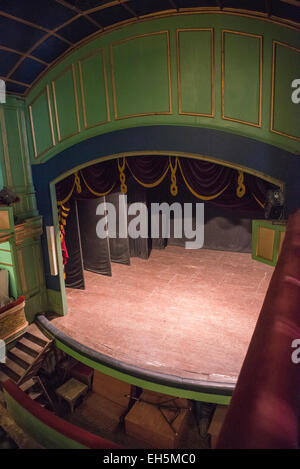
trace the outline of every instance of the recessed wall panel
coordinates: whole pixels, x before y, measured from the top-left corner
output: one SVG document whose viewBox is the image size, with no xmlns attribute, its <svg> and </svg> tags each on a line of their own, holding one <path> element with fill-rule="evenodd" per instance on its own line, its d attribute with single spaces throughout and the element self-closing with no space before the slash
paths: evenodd
<svg viewBox="0 0 300 469">
<path fill-rule="evenodd" d="M 85 128 L 93 127 L 105 123 L 109 121 L 109 114 L 108 95 L 106 69 L 103 49 L 102 49 L 79 61 L 80 82 Z"/>
<path fill-rule="evenodd" d="M 35 158 L 37 158 L 47 151 L 52 148 L 55 143 L 53 129 L 52 113 L 51 109 L 50 98 L 50 94 L 48 84 L 42 91 L 32 102 L 29 106 L 30 117 Z"/>
<path fill-rule="evenodd" d="M 222 119 L 229 120 L 258 127 L 262 126 L 261 125 L 262 85 L 262 36 L 234 31 L 230 31 L 222 30 Z"/>
<path fill-rule="evenodd" d="M 293 81 L 300 78 L 300 50 L 285 44 L 274 41 L 273 46 L 272 88 L 271 119 L 271 131 L 278 134 L 289 137 L 296 140 L 300 141 L 300 103 L 293 102 L 292 95 L 296 90 L 292 85 Z M 299 92 L 294 98 L 294 102 L 300 94 Z M 297 89 L 300 87 L 298 83 Z"/>
<path fill-rule="evenodd" d="M 80 132 L 80 126 L 78 106 L 78 99 L 76 85 L 75 66 L 73 65 L 64 71 L 52 81 L 52 86 L 55 111 L 56 124 L 58 139 L 60 141 L 64 140 Z"/>
<path fill-rule="evenodd" d="M 113 87 L 115 119 L 120 119 L 137 116 L 160 114 L 172 114 L 171 91 L 170 56 L 169 39 L 169 35 L 168 31 L 164 31 L 129 38 L 111 45 L 111 64 Z"/>
<path fill-rule="evenodd" d="M 214 117 L 214 52 L 213 29 L 181 29 L 177 31 L 177 55 L 178 77 L 178 90 L 179 114 L 196 115 L 210 117 Z"/>
</svg>

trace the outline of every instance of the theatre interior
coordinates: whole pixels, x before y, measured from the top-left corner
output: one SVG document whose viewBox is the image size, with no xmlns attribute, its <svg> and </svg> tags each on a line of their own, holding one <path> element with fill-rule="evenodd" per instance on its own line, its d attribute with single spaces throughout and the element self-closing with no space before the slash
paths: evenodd
<svg viewBox="0 0 300 469">
<path fill-rule="evenodd" d="M 239 1 L 231 0 L 39 0 L 0 1 L 0 448 L 19 449 L 268 449 L 300 449 L 300 44 L 299 25 L 300 1 L 294 0 Z"/>
</svg>

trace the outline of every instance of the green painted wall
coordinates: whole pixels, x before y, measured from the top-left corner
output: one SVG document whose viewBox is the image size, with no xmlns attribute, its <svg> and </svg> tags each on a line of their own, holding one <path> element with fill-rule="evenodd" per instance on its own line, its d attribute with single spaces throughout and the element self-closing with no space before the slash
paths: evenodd
<svg viewBox="0 0 300 469">
<path fill-rule="evenodd" d="M 14 205 L 14 215 L 22 219 L 37 215 L 36 203 L 34 189 L 32 182 L 29 153 L 27 131 L 25 115 L 26 113 L 24 100 L 8 96 L 7 104 L 0 104 L 0 156 L 1 176 L 0 181 L 1 185 L 0 190 L 3 186 L 7 186 L 18 193 L 21 200 L 20 203 Z"/>
<path fill-rule="evenodd" d="M 298 76 L 300 62 L 299 57 L 300 38 L 297 30 L 267 21 L 237 15 L 207 14 L 190 14 L 140 21 L 101 35 L 64 58 L 44 76 L 26 98 L 26 103 L 30 108 L 31 118 L 34 137 L 29 140 L 33 163 L 40 163 L 78 142 L 99 134 L 130 127 L 148 125 L 187 125 L 217 129 L 256 139 L 277 146 L 293 153 L 299 152 L 300 129 L 298 125 L 300 106 L 291 102 L 291 81 Z"/>
<path fill-rule="evenodd" d="M 10 295 L 15 298 L 23 294 L 26 299 L 25 311 L 28 320 L 32 321 L 36 313 L 46 310 L 47 300 L 40 239 L 42 230 L 41 223 L 36 206 L 35 192 L 32 181 L 28 142 L 28 130 L 25 116 L 26 112 L 24 100 L 8 96 L 6 104 L 0 104 L 0 167 L 1 171 L 0 184 L 0 190 L 6 185 L 19 195 L 20 202 L 12 205 L 13 211 L 9 230 L 0 229 L 0 268 L 9 270 Z M 5 242 L 1 242 L 3 236 L 9 237 Z"/>
<path fill-rule="evenodd" d="M 16 401 L 5 391 L 5 401 L 6 401 L 9 414 L 19 426 L 21 428 L 45 448 L 50 449 L 87 449 L 86 447 L 75 441 L 65 436 L 44 423 L 29 412 Z"/>
</svg>

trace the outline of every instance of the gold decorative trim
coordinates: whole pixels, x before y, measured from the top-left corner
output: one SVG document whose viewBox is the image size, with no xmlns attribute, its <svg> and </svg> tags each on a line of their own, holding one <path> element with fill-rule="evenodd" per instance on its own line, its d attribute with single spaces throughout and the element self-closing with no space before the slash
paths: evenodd
<svg viewBox="0 0 300 469">
<path fill-rule="evenodd" d="M 221 111 L 221 115 L 222 119 L 234 122 L 240 123 L 251 126 L 261 128 L 262 122 L 262 83 L 263 61 L 263 36 L 255 34 L 243 32 L 232 30 L 222 30 L 222 34 L 221 57 L 222 55 L 221 64 L 221 88 L 222 96 Z M 249 121 L 245 121 L 240 119 L 236 119 L 225 115 L 224 106 L 225 70 L 225 33 L 233 34 L 238 35 L 259 39 L 260 45 L 259 50 L 260 48 L 259 69 L 260 67 L 259 76 L 259 104 L 258 123 L 254 123 Z"/>
<path fill-rule="evenodd" d="M 10 158 L 8 148 L 8 142 L 7 135 L 5 118 L 4 109 L 1 105 L 0 108 L 0 121 L 2 138 L 4 157 L 5 167 L 5 171 L 4 172 L 6 176 L 6 182 L 8 186 L 12 186 L 13 184 L 11 171 L 10 162 Z"/>
<path fill-rule="evenodd" d="M 20 150 L 22 162 L 23 173 L 24 177 L 24 182 L 26 186 L 28 184 L 26 166 L 25 161 L 24 146 L 24 142 L 22 136 L 20 118 L 20 112 L 18 108 L 16 112 L 17 116 L 17 121 L 19 137 L 20 146 Z"/>
<path fill-rule="evenodd" d="M 274 129 L 274 104 L 275 82 L 275 77 L 276 55 L 276 46 L 278 45 L 282 46 L 299 53 L 300 49 L 298 49 L 285 43 L 280 42 L 276 40 L 273 40 L 272 47 L 273 47 L 272 62 L 272 81 L 271 100 L 271 104 L 270 127 L 270 131 L 276 134 L 286 137 L 290 138 L 296 141 L 300 141 L 300 137 L 293 136 L 284 132 Z"/>
<path fill-rule="evenodd" d="M 112 80 L 113 97 L 114 111 L 114 116 L 115 120 L 119 120 L 136 117 L 155 115 L 171 115 L 173 111 L 172 110 L 172 101 L 171 78 L 171 70 L 170 47 L 170 39 L 169 30 L 164 30 L 166 31 L 161 31 L 142 34 L 130 37 L 110 44 L 110 61 Z M 116 88 L 114 72 L 113 51 L 113 47 L 122 43 L 141 38 L 160 34 L 166 34 L 167 40 L 168 69 L 169 95 L 169 111 L 154 112 L 146 113 L 140 113 L 122 116 L 118 118 L 117 105 Z"/>
<path fill-rule="evenodd" d="M 105 56 L 104 51 L 103 47 L 96 50 L 84 57 L 78 61 L 80 84 L 82 103 L 83 109 L 84 123 L 85 129 L 89 129 L 110 122 L 110 113 L 109 104 L 108 87 L 107 74 Z M 92 125 L 88 125 L 87 122 L 86 104 L 85 101 L 84 86 L 82 74 L 82 62 L 91 57 L 98 54 L 102 57 L 103 71 L 104 83 L 105 89 L 106 111 L 106 115 L 107 117 L 105 121 L 102 121 Z"/>
<path fill-rule="evenodd" d="M 55 146 L 55 140 L 53 124 L 52 113 L 50 98 L 50 94 L 49 85 L 46 85 L 37 96 L 33 99 L 29 105 L 29 111 L 31 127 L 33 140 L 34 150 L 34 154 L 35 158 L 38 158 L 51 149 Z M 45 92 L 47 96 L 48 110 L 50 126 L 52 141 L 52 145 L 44 150 L 40 153 L 37 152 L 37 148 L 35 132 L 33 116 L 33 111 L 32 107 L 34 104 Z"/>
<path fill-rule="evenodd" d="M 150 21 L 157 18 L 163 18 L 175 16 L 185 16 L 205 14 L 212 14 L 236 16 L 244 17 L 262 21 L 297 31 L 299 31 L 299 24 L 290 20 L 277 17 L 270 17 L 266 14 L 247 10 L 237 9 L 233 11 L 226 8 L 213 7 L 209 8 L 205 7 L 198 7 L 194 8 L 174 10 L 153 13 L 139 17 L 138 19 L 135 17 L 129 19 L 106 27 L 81 40 L 63 54 L 61 55 L 59 59 L 52 62 L 34 81 L 24 94 L 18 93 L 13 93 L 27 97 L 30 93 L 35 85 L 41 81 L 47 73 L 60 63 L 67 57 L 83 46 L 95 39 L 109 33 L 123 28 L 131 24 L 138 24 L 144 22 Z M 41 43 L 41 40 L 34 44 L 33 47 L 23 57 L 29 57 L 31 52 Z M 67 25 L 66 24 L 62 24 L 57 30 Z M 87 14 L 87 10 L 83 13 Z M 72 19 L 75 20 L 76 16 Z"/>
<path fill-rule="evenodd" d="M 21 280 L 23 293 L 27 292 L 27 287 L 25 275 L 24 268 L 23 259 L 23 255 L 21 250 L 18 250 L 18 259 L 19 269 Z"/>
<path fill-rule="evenodd" d="M 179 114 L 184 115 L 199 116 L 212 118 L 215 117 L 215 64 L 214 41 L 214 28 L 186 28 L 182 29 L 176 29 L 177 47 L 177 62 L 178 92 Z M 210 31 L 211 35 L 211 97 L 211 114 L 204 113 L 200 113 L 188 112 L 182 111 L 181 86 L 181 78 L 180 55 L 180 32 L 189 32 L 192 31 Z"/>
<path fill-rule="evenodd" d="M 0 265 L 3 265 L 9 267 L 14 267 L 13 264 L 3 263 L 5 262 L 0 262 Z"/>
<path fill-rule="evenodd" d="M 26 172 L 28 184 L 32 184 L 31 168 L 30 163 L 30 159 L 28 143 L 26 124 L 24 110 L 20 111 L 21 117 L 21 123 L 23 140 L 24 148 L 25 160 Z M 28 209 L 29 207 L 29 201 L 28 203 Z"/>
<path fill-rule="evenodd" d="M 80 131 L 80 124 L 79 111 L 77 91 L 77 87 L 75 71 L 75 66 L 76 65 L 72 64 L 65 69 L 51 81 L 52 86 L 53 98 L 54 102 L 55 114 L 57 133 L 58 137 L 58 141 L 61 142 L 73 136 L 78 134 Z M 77 131 L 70 134 L 62 138 L 61 135 L 59 122 L 58 111 L 57 101 L 56 97 L 55 82 L 56 81 L 69 71 L 70 69 L 72 72 L 73 80 L 74 94 L 75 102 L 75 106 L 77 121 Z"/>
</svg>

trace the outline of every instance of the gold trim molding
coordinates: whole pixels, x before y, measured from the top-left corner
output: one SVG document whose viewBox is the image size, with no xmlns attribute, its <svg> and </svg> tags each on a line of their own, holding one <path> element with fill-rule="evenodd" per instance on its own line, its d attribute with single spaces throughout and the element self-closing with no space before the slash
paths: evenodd
<svg viewBox="0 0 300 469">
<path fill-rule="evenodd" d="M 75 71 L 75 67 L 74 63 L 65 69 L 53 79 L 51 83 L 52 85 L 53 96 L 55 112 L 56 125 L 57 131 L 58 141 L 61 142 L 67 139 L 80 133 L 80 123 L 79 110 L 77 90 L 76 76 Z M 72 71 L 73 83 L 75 103 L 75 107 L 77 120 L 77 131 L 65 136 L 62 139 L 60 129 L 58 113 L 58 107 L 57 103 L 55 86 L 55 82 L 64 75 L 70 70 Z"/>
<path fill-rule="evenodd" d="M 276 56 L 276 46 L 278 45 L 282 46 L 299 53 L 300 49 L 278 41 L 277 40 L 273 40 L 272 45 L 273 49 L 272 58 L 272 82 L 271 99 L 271 103 L 270 126 L 270 131 L 273 133 L 286 137 L 290 138 L 296 141 L 300 141 L 300 137 L 293 136 L 284 132 L 274 129 L 274 105 L 275 83 L 275 78 Z"/>
<path fill-rule="evenodd" d="M 182 29 L 176 29 L 177 51 L 177 67 L 178 89 L 178 112 L 180 115 L 184 115 L 199 116 L 213 118 L 215 117 L 215 63 L 214 40 L 214 28 L 186 28 Z M 211 114 L 203 113 L 199 113 L 182 111 L 181 85 L 181 78 L 180 55 L 180 32 L 191 32 L 193 31 L 210 31 L 211 41 Z"/>
<path fill-rule="evenodd" d="M 251 126 L 261 128 L 262 124 L 262 83 L 263 61 L 263 36 L 255 34 L 243 32 L 232 30 L 228 30 L 222 29 L 222 42 L 221 49 L 222 53 L 221 66 L 221 88 L 222 94 L 221 113 L 222 119 L 234 122 L 240 123 Z M 226 33 L 255 38 L 259 39 L 260 44 L 260 48 L 259 69 L 260 67 L 259 76 L 259 100 L 258 105 L 259 109 L 258 118 L 258 123 L 251 122 L 233 118 L 225 115 L 224 107 L 225 83 L 225 35 Z"/>
<path fill-rule="evenodd" d="M 52 114 L 50 98 L 50 94 L 49 85 L 47 84 L 41 91 L 31 102 L 29 105 L 29 111 L 32 134 L 35 158 L 39 158 L 40 157 L 45 153 L 47 152 L 55 146 L 55 138 L 54 134 Z M 47 96 L 48 111 L 50 126 L 52 142 L 52 145 L 44 150 L 40 153 L 38 153 L 37 148 L 36 138 L 35 131 L 33 116 L 33 111 L 32 107 L 34 104 L 45 92 Z"/>
<path fill-rule="evenodd" d="M 79 74 L 80 80 L 80 86 L 82 102 L 84 122 L 85 129 L 89 129 L 110 122 L 110 111 L 109 107 L 108 86 L 107 75 L 106 64 L 105 60 L 104 47 L 102 47 L 85 56 L 78 61 Z M 103 74 L 105 90 L 106 110 L 106 120 L 90 125 L 87 124 L 87 117 L 85 97 L 84 88 L 84 83 L 82 73 L 82 63 L 87 59 L 92 57 L 98 54 L 102 58 L 103 70 Z"/>
<path fill-rule="evenodd" d="M 164 30 L 166 31 L 161 31 L 142 34 L 130 37 L 124 39 L 110 44 L 110 61 L 112 81 L 113 96 L 114 112 L 114 116 L 115 120 L 119 120 L 136 117 L 155 115 L 170 115 L 173 113 L 172 106 L 172 101 L 171 78 L 171 70 L 170 47 L 170 35 L 168 30 Z M 144 113 L 140 113 L 122 116 L 118 118 L 117 105 L 116 88 L 114 72 L 113 51 L 113 47 L 122 43 L 137 39 L 144 37 L 155 36 L 153 35 L 166 34 L 167 40 L 167 47 L 168 69 L 169 95 L 169 111 L 156 112 Z"/>
</svg>

